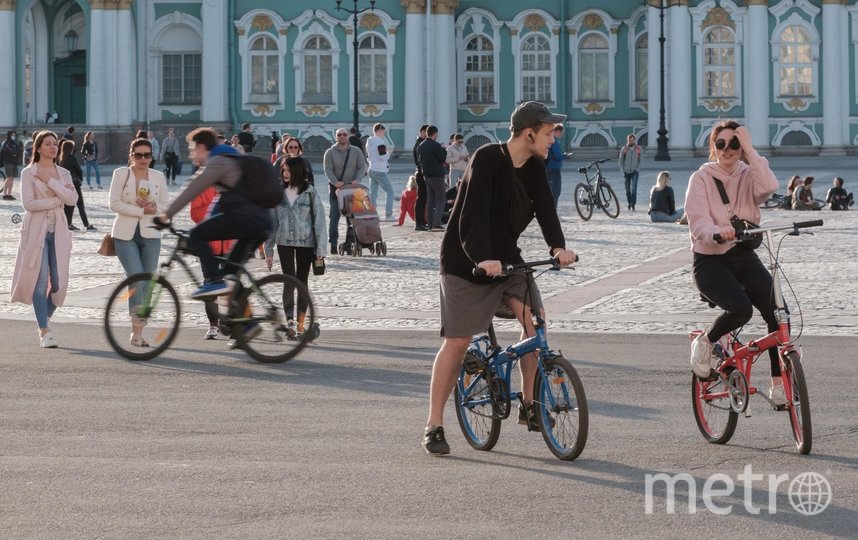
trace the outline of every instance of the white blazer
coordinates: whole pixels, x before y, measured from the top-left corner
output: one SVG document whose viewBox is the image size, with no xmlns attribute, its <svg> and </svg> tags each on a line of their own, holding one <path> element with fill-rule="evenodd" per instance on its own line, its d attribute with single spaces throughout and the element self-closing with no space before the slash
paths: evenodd
<svg viewBox="0 0 858 540">
<path fill-rule="evenodd" d="M 137 192 L 135 176 L 129 167 L 120 167 L 114 170 L 111 183 L 109 197 L 109 208 L 118 214 L 112 226 L 112 235 L 115 239 L 130 240 L 134 237 L 135 229 L 139 223 L 142 238 L 160 238 L 161 232 L 151 226 L 154 215 L 144 214 L 144 209 L 136 204 Z M 163 212 L 169 207 L 169 194 L 163 173 L 154 169 L 148 169 L 148 179 L 150 187 L 149 199 L 155 202 L 158 214 Z"/>
</svg>

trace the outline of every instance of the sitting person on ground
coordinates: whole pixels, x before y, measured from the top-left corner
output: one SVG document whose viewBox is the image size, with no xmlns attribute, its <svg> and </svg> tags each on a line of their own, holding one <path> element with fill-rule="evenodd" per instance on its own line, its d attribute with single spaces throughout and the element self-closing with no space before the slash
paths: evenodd
<svg viewBox="0 0 858 540">
<path fill-rule="evenodd" d="M 852 193 L 848 193 L 843 187 L 844 181 L 841 177 L 835 177 L 833 183 L 834 187 L 829 190 L 827 195 L 826 202 L 829 206 L 830 209 L 835 211 L 846 210 L 854 204 L 854 197 Z"/>
<path fill-rule="evenodd" d="M 793 195 L 792 210 L 821 210 L 823 204 L 814 200 L 811 186 L 814 180 L 813 176 L 808 176 L 803 179 L 803 184 L 795 189 Z"/>
<path fill-rule="evenodd" d="M 677 222 L 683 215 L 683 208 L 676 210 L 674 192 L 671 186 L 669 186 L 670 178 L 670 174 L 666 171 L 661 171 L 658 176 L 656 183 L 653 187 L 650 194 L 650 205 L 649 214 L 652 222 Z"/>
<path fill-rule="evenodd" d="M 783 200 L 780 207 L 788 210 L 792 209 L 793 198 L 796 188 L 802 185 L 802 181 L 801 177 L 797 175 L 793 175 L 788 182 L 787 187 L 787 191 L 786 195 Z"/>
<path fill-rule="evenodd" d="M 397 226 L 403 226 L 406 215 L 407 215 L 414 221 L 416 221 L 415 209 L 417 194 L 417 186 L 416 175 L 410 176 L 405 190 L 402 192 L 400 202 L 400 215 L 398 221 Z"/>
</svg>

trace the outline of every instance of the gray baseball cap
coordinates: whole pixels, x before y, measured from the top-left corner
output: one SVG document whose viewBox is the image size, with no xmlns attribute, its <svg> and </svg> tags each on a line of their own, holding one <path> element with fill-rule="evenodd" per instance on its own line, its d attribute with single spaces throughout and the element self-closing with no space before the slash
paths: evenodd
<svg viewBox="0 0 858 540">
<path fill-rule="evenodd" d="M 511 118 L 511 130 L 515 132 L 534 127 L 540 124 L 555 124 L 564 122 L 567 118 L 566 115 L 554 114 L 543 103 L 532 101 L 528 101 L 520 104 L 513 112 Z"/>
</svg>

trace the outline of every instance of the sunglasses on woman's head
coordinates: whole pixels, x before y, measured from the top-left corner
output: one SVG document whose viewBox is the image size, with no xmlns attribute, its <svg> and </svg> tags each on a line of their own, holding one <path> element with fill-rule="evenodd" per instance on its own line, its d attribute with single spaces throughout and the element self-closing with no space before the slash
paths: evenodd
<svg viewBox="0 0 858 540">
<path fill-rule="evenodd" d="M 715 142 L 715 148 L 718 150 L 723 150 L 727 147 L 728 143 L 726 139 L 717 139 Z M 741 146 L 738 139 L 735 135 L 729 142 L 729 148 L 732 150 L 738 150 Z"/>
<path fill-rule="evenodd" d="M 153 153 L 149 152 L 143 153 L 135 152 L 131 155 L 136 159 L 150 159 L 152 158 L 152 154 Z"/>
</svg>

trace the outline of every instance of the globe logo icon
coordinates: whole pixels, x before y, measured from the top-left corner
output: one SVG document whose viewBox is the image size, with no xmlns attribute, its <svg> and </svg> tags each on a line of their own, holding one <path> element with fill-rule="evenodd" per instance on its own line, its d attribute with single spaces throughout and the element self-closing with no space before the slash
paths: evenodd
<svg viewBox="0 0 858 540">
<path fill-rule="evenodd" d="M 804 472 L 793 479 L 789 485 L 788 494 L 790 503 L 795 510 L 803 515 L 810 516 L 819 514 L 825 510 L 830 503 L 832 498 L 832 491 L 829 481 L 823 476 L 814 472 Z"/>
</svg>

